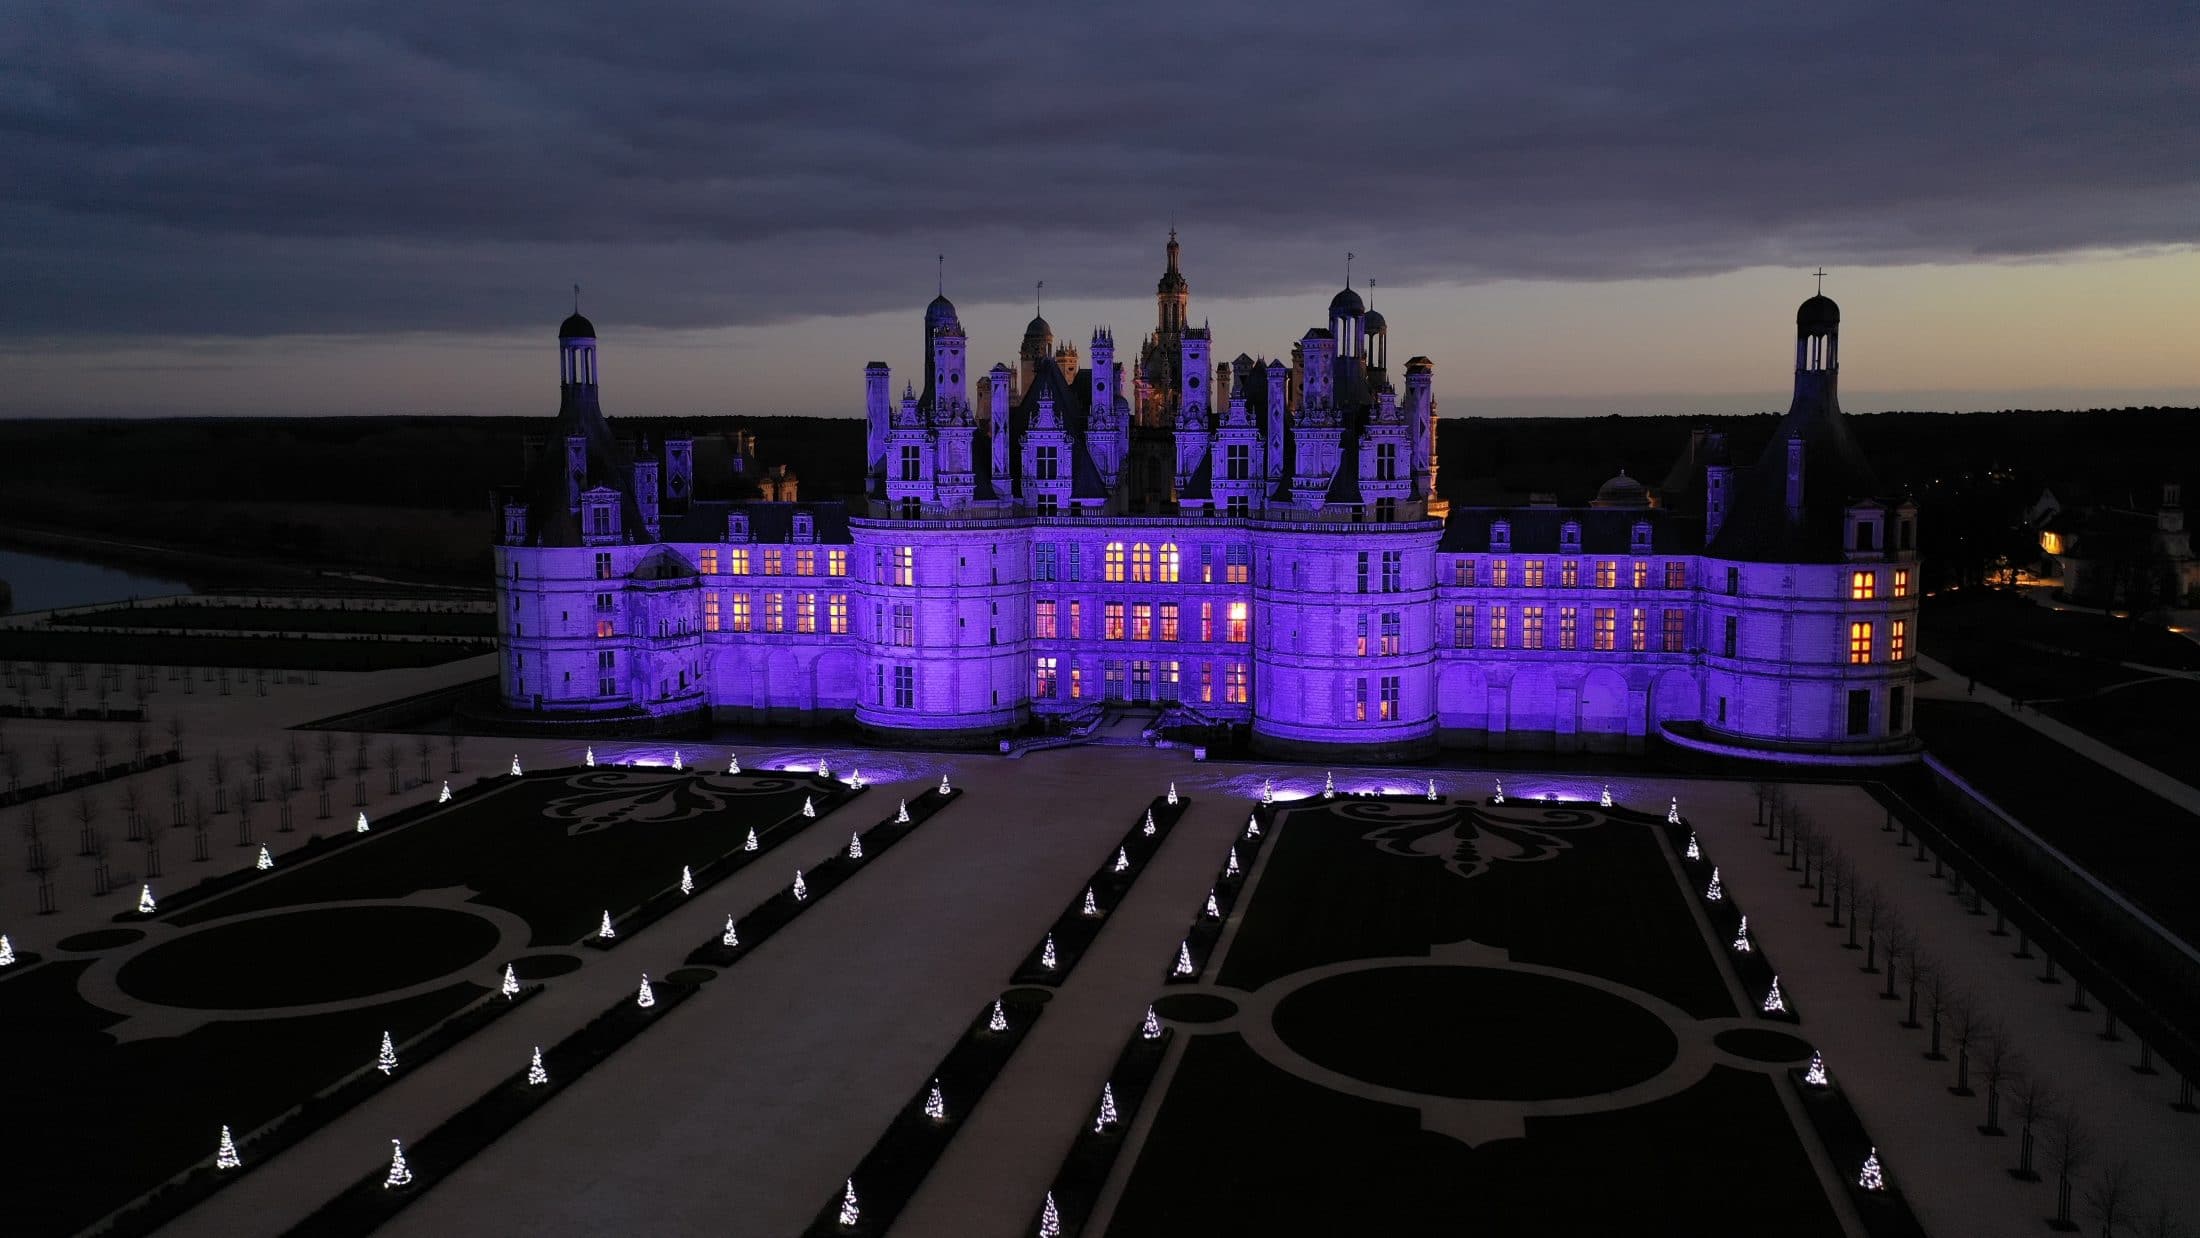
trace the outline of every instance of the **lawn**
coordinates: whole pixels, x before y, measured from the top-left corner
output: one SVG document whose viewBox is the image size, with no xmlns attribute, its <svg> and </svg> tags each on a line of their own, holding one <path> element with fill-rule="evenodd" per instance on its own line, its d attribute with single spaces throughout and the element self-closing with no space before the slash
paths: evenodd
<svg viewBox="0 0 2200 1238">
<path fill-rule="evenodd" d="M 2200 682 L 2182 679 L 2166 679 L 2134 684 L 2087 698 L 2058 702 L 2042 707 L 2045 713 L 2188 785 L 2200 786 L 2200 746 L 2193 743 L 2191 727 L 2195 718 L 2200 718 Z"/>
<path fill-rule="evenodd" d="M 2085 613 L 2052 610 L 2003 591 L 1968 590 L 1931 596 L 1922 601 L 1919 626 L 1922 652 L 2008 695 L 2028 701 L 2082 697 L 2114 685 L 2145 678 L 2147 674 L 2122 664 L 2200 670 L 2200 646 L 2155 625 Z"/>
<path fill-rule="evenodd" d="M 1189 1039 L 1180 1062 L 1144 1106 L 1159 1106 L 1108 1228 L 1113 1235 L 1221 1233 L 1646 1233 L 1833 1235 L 1843 1232 L 1779 1095 L 1789 1085 L 1776 1064 L 1753 1070 L 1721 1058 L 1603 1110 L 1594 1099 L 1660 1077 L 1712 1037 L 1692 1020 L 1737 1018 L 1718 952 L 1705 938 L 1669 852 L 1662 816 L 1576 805 L 1426 803 L 1403 798 L 1285 805 L 1226 942 L 1218 982 L 1227 990 L 1296 985 L 1273 1009 L 1273 1034 L 1302 1059 L 1361 1083 L 1479 1112 L 1549 1100 L 1575 1105 L 1562 1116 L 1527 1110 L 1523 1138 L 1491 1136 L 1470 1144 L 1425 1128 L 1421 1109 L 1327 1087 L 1284 1067 L 1236 1029 L 1179 1022 L 1172 1034 Z M 1589 979 L 1620 985 L 1671 1003 L 1678 1023 Z M 1465 940 L 1506 952 L 1470 963 L 1437 948 Z M 1296 973 L 1337 965 L 1345 968 L 1311 981 Z"/>
</svg>

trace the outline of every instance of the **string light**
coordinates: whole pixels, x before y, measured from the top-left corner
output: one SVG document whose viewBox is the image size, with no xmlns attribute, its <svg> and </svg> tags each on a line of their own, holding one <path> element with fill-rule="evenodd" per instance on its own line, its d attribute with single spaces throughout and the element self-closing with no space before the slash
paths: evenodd
<svg viewBox="0 0 2200 1238">
<path fill-rule="evenodd" d="M 759 842 L 756 830 L 752 826 L 748 831 L 742 849 L 748 852 L 756 852 L 759 848 Z"/>
<path fill-rule="evenodd" d="M 937 1122 L 945 1120 L 946 1114 L 944 1099 L 938 1079 L 934 1078 L 931 1083 L 923 1108 L 924 1116 L 928 1119 Z"/>
<path fill-rule="evenodd" d="M 1050 931 L 1044 941 L 1040 958 L 1040 964 L 1045 970 L 1052 971 L 1058 967 L 1058 958 L 1054 940 Z"/>
<path fill-rule="evenodd" d="M 861 1212 L 857 1196 L 851 1179 L 846 1180 L 837 1220 L 839 1225 L 844 1228 L 851 1228 L 859 1223 Z"/>
<path fill-rule="evenodd" d="M 1088 917 L 1097 917 L 1099 913 L 1093 888 L 1089 885 L 1084 893 L 1081 914 Z"/>
<path fill-rule="evenodd" d="M 1438 801 L 1439 797 L 1434 780 L 1430 778 L 1427 784 L 1426 799 L 1430 802 L 1434 802 Z"/>
<path fill-rule="evenodd" d="M 1501 780 L 1495 780 L 1495 792 L 1493 798 L 1493 803 L 1497 805 L 1502 805 L 1506 802 L 1502 782 Z"/>
<path fill-rule="evenodd" d="M 1603 808 L 1610 808 L 1615 805 L 1609 784 L 1604 784 L 1601 791 L 1599 805 Z"/>
<path fill-rule="evenodd" d="M 860 838 L 860 833 L 852 833 L 849 845 L 846 851 L 846 857 L 852 861 L 861 861 L 864 857 L 864 853 Z"/>
<path fill-rule="evenodd" d="M 392 1075 L 398 1064 L 398 1058 L 390 1032 L 385 1031 L 379 1046 L 375 1067 L 386 1076 Z"/>
<path fill-rule="evenodd" d="M 1750 942 L 1747 915 L 1743 914 L 1740 919 L 1736 934 L 1730 948 L 1737 953 L 1751 953 L 1753 948 Z"/>
<path fill-rule="evenodd" d="M 1180 977 L 1193 975 L 1195 970 L 1189 951 L 1188 939 L 1180 944 L 1180 950 L 1173 974 Z"/>
<path fill-rule="evenodd" d="M 508 963 L 500 982 L 499 990 L 500 994 L 508 999 L 515 997 L 520 987 L 514 967 Z"/>
<path fill-rule="evenodd" d="M 647 974 L 643 972 L 637 995 L 636 1002 L 637 1006 L 645 1009 L 655 1006 L 655 997 Z"/>
<path fill-rule="evenodd" d="M 726 919 L 724 930 L 721 939 L 722 946 L 729 948 L 737 948 L 740 944 L 734 918 L 730 913 Z"/>
<path fill-rule="evenodd" d="M 592 746 L 587 746 L 584 756 L 584 766 L 591 768 L 595 767 L 596 761 Z"/>
<path fill-rule="evenodd" d="M 1721 881 L 1720 870 L 1716 865 L 1704 895 L 1706 901 L 1717 902 L 1723 900 L 1723 889 Z"/>
<path fill-rule="evenodd" d="M 1221 914 L 1217 901 L 1215 892 L 1211 889 L 1205 903 L 1204 913 L 1208 918 L 1219 919 Z"/>
<path fill-rule="evenodd" d="M 1763 1003 L 1762 1008 L 1763 1013 L 1772 1014 L 1787 1012 L 1787 1006 L 1781 992 L 1777 975 L 1775 975 Z"/>
<path fill-rule="evenodd" d="M 690 866 L 683 865 L 679 883 L 680 892 L 684 895 L 691 895 L 694 890 L 694 882 Z"/>
<path fill-rule="evenodd" d="M 391 1140 L 393 1147 L 392 1159 L 384 1184 L 386 1190 L 406 1186 L 412 1181 L 412 1174 L 406 1162 L 400 1141 L 394 1138 Z"/>
<path fill-rule="evenodd" d="M 610 914 L 606 908 L 602 913 L 597 935 L 600 940 L 611 940 L 617 936 Z"/>
<path fill-rule="evenodd" d="M 1876 1147 L 1872 1147 L 1863 1163 L 1858 1180 L 1859 1187 L 1868 1192 L 1880 1192 L 1886 1190 L 1882 1168 L 1876 1154 Z"/>
<path fill-rule="evenodd" d="M 271 870 L 274 866 L 274 862 L 271 854 L 267 846 L 261 845 L 255 864 L 255 869 L 261 871 Z"/>
<path fill-rule="evenodd" d="M 241 1168 L 241 1160 L 229 1126 L 225 1124 L 221 1128 L 215 1163 L 215 1167 L 220 1171 Z"/>
<path fill-rule="evenodd" d="M 523 772 L 518 754 L 514 753 L 509 772 L 511 776 L 516 777 L 522 776 Z"/>
<path fill-rule="evenodd" d="M 1167 805 L 1171 806 L 1175 806 L 1179 804 L 1179 797 L 1176 784 L 1171 780 L 1168 790 L 1166 800 Z"/>
<path fill-rule="evenodd" d="M 742 772 L 737 753 L 730 753 L 727 773 L 730 775 L 738 775 Z"/>
<path fill-rule="evenodd" d="M 1682 819 L 1677 806 L 1677 795 L 1671 799 L 1667 816 L 1667 824 L 1681 824 Z"/>
<path fill-rule="evenodd" d="M 943 773 L 940 782 L 938 792 L 942 797 L 950 795 L 952 791 L 947 774 Z"/>
<path fill-rule="evenodd" d="M 1225 878 L 1234 878 L 1240 875 L 1241 869 L 1237 852 L 1233 844 L 1228 853 L 1224 874 Z"/>
<path fill-rule="evenodd" d="M 1154 836 L 1157 831 L 1157 827 L 1152 813 L 1149 807 L 1145 815 L 1141 830 L 1142 835 L 1149 837 Z"/>
<path fill-rule="evenodd" d="M 1335 798 L 1335 786 L 1333 773 L 1325 773 L 1325 782 L 1321 797 L 1326 800 Z"/>
<path fill-rule="evenodd" d="M 989 1032 L 998 1033 L 1007 1031 L 1009 1027 L 1002 1002 L 996 998 L 989 1017 L 987 1026 Z"/>
<path fill-rule="evenodd" d="M 1052 1192 L 1048 1191 L 1045 1196 L 1038 1232 L 1038 1238 L 1061 1238 L 1061 1217 Z"/>
<path fill-rule="evenodd" d="M 438 799 L 438 804 L 451 802 L 453 796 L 449 783 L 446 779 L 442 785 Z"/>
<path fill-rule="evenodd" d="M 906 799 L 902 799 L 900 803 L 895 820 L 895 824 L 907 824 L 911 822 Z"/>
<path fill-rule="evenodd" d="M 812 797 L 806 796 L 802 812 L 803 818 L 814 819 L 818 815 Z"/>
<path fill-rule="evenodd" d="M 1128 870 L 1130 865 L 1126 849 L 1119 846 L 1118 854 L 1112 866 L 1112 872 L 1119 874 Z"/>
<path fill-rule="evenodd" d="M 1163 1029 L 1153 1006 L 1149 1005 L 1141 1025 L 1141 1038 L 1147 1040 L 1157 1040 L 1163 1035 Z"/>
<path fill-rule="evenodd" d="M 141 889 L 141 894 L 136 911 L 142 915 L 151 915 L 155 913 L 157 905 L 149 884 L 144 884 Z"/>
<path fill-rule="evenodd" d="M 355 832 L 361 834 L 368 833 L 370 829 L 367 815 L 362 809 L 357 815 L 355 827 Z"/>
<path fill-rule="evenodd" d="M 682 755 L 679 749 L 675 749 L 672 756 L 672 768 L 675 772 L 684 770 Z"/>
<path fill-rule="evenodd" d="M 802 871 L 797 869 L 791 888 L 793 898 L 798 902 L 806 901 L 808 895 L 808 888 Z"/>
<path fill-rule="evenodd" d="M 1691 861 L 1701 861 L 1702 855 L 1699 841 L 1695 832 L 1691 831 L 1685 853 L 1686 858 Z"/>
<path fill-rule="evenodd" d="M 526 1080 L 528 1086 L 538 1086 L 547 1084 L 550 1080 L 542 1059 L 542 1052 L 539 1046 L 534 1046 Z"/>
<path fill-rule="evenodd" d="M 1821 1052 L 1814 1050 L 1811 1060 L 1804 1076 L 1804 1083 L 1812 1088 L 1823 1089 L 1829 1086 L 1828 1072 Z"/>
<path fill-rule="evenodd" d="M 1104 1084 L 1099 1110 L 1093 1128 L 1095 1133 L 1104 1134 L 1120 1120 L 1112 1090 L 1112 1080 Z"/>
</svg>

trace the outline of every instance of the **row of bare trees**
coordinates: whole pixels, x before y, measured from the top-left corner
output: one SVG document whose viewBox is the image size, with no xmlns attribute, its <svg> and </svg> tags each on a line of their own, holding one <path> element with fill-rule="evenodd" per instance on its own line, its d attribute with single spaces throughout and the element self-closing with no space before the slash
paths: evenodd
<svg viewBox="0 0 2200 1238">
<path fill-rule="evenodd" d="M 2186 1232 L 2174 1206 L 2164 1199 L 2153 1200 L 2142 1225 L 2139 1183 L 2128 1161 L 2101 1159 L 2098 1139 L 2072 1102 L 2058 1091 L 2048 1071 L 2027 1061 L 2004 1022 L 1989 1011 L 1953 965 L 1934 955 L 1885 890 L 1864 876 L 1841 842 L 1778 784 L 1758 784 L 1759 825 L 1817 907 L 1829 910 L 1826 926 L 1847 933 L 1843 948 L 1861 951 L 1860 971 L 1885 976 L 1877 999 L 1901 1004 L 1901 1026 L 1926 1032 L 1925 1059 L 1954 1064 L 1948 1092 L 1966 1098 L 1983 1095 L 1982 1136 L 2005 1137 L 2004 1110 L 2016 1127 L 2016 1163 L 2009 1173 L 2020 1181 L 2043 1181 L 2042 1165 L 2055 1182 L 2054 1227 L 2074 1230 L 2079 1209 L 2104 1238 L 2125 1233 L 2173 1238 Z M 1891 813 L 1882 831 L 1920 865 L 1930 859 L 1934 877 L 1975 916 L 1987 914 L 1983 895 Z M 2008 936 L 2007 918 L 1997 911 L 1993 933 Z M 2077 985 L 2072 1010 L 2087 1010 L 2084 989 Z M 2109 1015 L 2104 1038 L 2115 1038 L 2115 1019 Z M 2031 957 L 2021 935 L 2017 957 Z M 2151 1070 L 2151 1054 L 2144 1054 L 2141 1069 Z M 2050 958 L 2043 980 L 2055 979 Z"/>
</svg>

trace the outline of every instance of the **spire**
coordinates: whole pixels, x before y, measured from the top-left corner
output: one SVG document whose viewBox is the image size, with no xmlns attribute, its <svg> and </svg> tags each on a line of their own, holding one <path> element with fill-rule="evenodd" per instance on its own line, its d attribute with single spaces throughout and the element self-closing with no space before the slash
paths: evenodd
<svg viewBox="0 0 2200 1238">
<path fill-rule="evenodd" d="M 577 281 L 572 285 L 573 291 L 573 314 L 578 315 L 580 311 L 580 298 L 581 286 Z"/>
<path fill-rule="evenodd" d="M 937 295 L 944 296 L 944 253 L 936 255 L 937 263 Z"/>
<path fill-rule="evenodd" d="M 1180 248 L 1177 236 L 1177 231 L 1172 223 L 1169 233 L 1169 238 L 1167 246 L 1167 255 L 1168 259 L 1167 272 L 1171 274 L 1179 274 L 1179 252 Z"/>
<path fill-rule="evenodd" d="M 1375 307 L 1375 298 L 1377 281 L 1371 278 L 1369 286 L 1369 291 L 1367 301 L 1368 308 L 1371 312 Z M 1348 271 L 1348 287 L 1349 285 L 1349 269 Z"/>
<path fill-rule="evenodd" d="M 1035 317 L 1043 317 L 1043 298 L 1044 280 L 1036 282 L 1035 293 Z"/>
<path fill-rule="evenodd" d="M 1356 255 L 1349 250 L 1345 256 L 1346 260 L 1346 268 L 1345 285 L 1346 289 L 1351 289 L 1351 264 Z"/>
</svg>

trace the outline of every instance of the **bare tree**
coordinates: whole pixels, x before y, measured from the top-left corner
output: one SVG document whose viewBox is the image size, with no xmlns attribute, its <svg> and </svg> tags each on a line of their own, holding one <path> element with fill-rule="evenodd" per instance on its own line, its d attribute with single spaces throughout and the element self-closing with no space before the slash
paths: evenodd
<svg viewBox="0 0 2200 1238">
<path fill-rule="evenodd" d="M 145 722 L 141 720 L 133 726 L 131 734 L 132 754 L 132 769 L 140 769 L 144 767 L 150 748 L 150 729 Z"/>
<path fill-rule="evenodd" d="M 433 748 L 431 739 L 424 733 L 417 736 L 415 742 L 415 750 L 418 761 L 420 782 L 425 783 L 432 777 L 431 759 Z"/>
<path fill-rule="evenodd" d="M 80 846 L 79 855 L 87 856 L 95 853 L 93 823 L 97 817 L 97 802 L 89 791 L 80 791 L 76 797 L 75 813 L 80 823 Z"/>
<path fill-rule="evenodd" d="M 2005 1133 L 1999 1124 L 2002 1091 L 2004 1086 L 2021 1075 L 2025 1068 L 2021 1055 L 2015 1051 L 2011 1037 L 2000 1022 L 1980 1017 L 1975 1019 L 1974 1038 L 1981 1077 L 1986 1088 L 1987 1106 L 1985 1123 L 1978 1128 L 1982 1135 L 1999 1136 Z"/>
<path fill-rule="evenodd" d="M 1891 903 L 1884 906 L 1881 913 L 1882 926 L 1880 940 L 1885 960 L 1887 986 L 1881 997 L 1885 1000 L 1897 1000 L 1897 978 L 1916 940 L 1898 910 Z"/>
<path fill-rule="evenodd" d="M 2120 1227 L 2119 1216 L 2130 1206 L 2135 1184 L 2133 1171 L 2128 1161 L 2117 1159 L 2105 1164 L 2089 1181 L 2084 1192 L 2083 1205 L 2088 1220 L 2098 1225 L 2099 1238 L 2112 1238 Z"/>
<path fill-rule="evenodd" d="M 2026 1071 L 2012 1075 L 2011 1096 L 2020 1126 L 2019 1139 L 2019 1165 L 2012 1171 L 2012 1176 L 2024 1181 L 2037 1181 L 2039 1177 L 2034 1165 L 2037 1140 L 2035 1129 L 2044 1125 L 2055 1111 L 2055 1098 L 2051 1088 L 2034 1072 Z"/>
<path fill-rule="evenodd" d="M 20 795 L 23 767 L 23 757 L 19 749 L 10 749 L 0 756 L 0 760 L 4 760 L 5 769 L 10 797 Z"/>
<path fill-rule="evenodd" d="M 126 816 L 126 838 L 130 841 L 139 841 L 144 835 L 142 815 L 143 803 L 139 787 L 134 779 L 124 782 L 120 797 Z"/>
<path fill-rule="evenodd" d="M 401 791 L 401 775 L 402 753 L 398 743 L 393 740 L 386 745 L 383 752 L 385 768 L 389 776 L 390 793 L 395 794 Z"/>
<path fill-rule="evenodd" d="M 1913 983 L 1922 986 L 1926 1013 L 1930 1028 L 1930 1044 L 1925 1056 L 1930 1061 L 1942 1061 L 1946 1059 L 1942 1048 L 1944 1019 L 1954 1000 L 1954 985 L 1948 965 L 1936 958 L 1927 957 L 1921 976 L 1913 967 Z M 1918 995 L 1913 989 L 1913 1004 Z"/>
<path fill-rule="evenodd" d="M 324 782 L 332 779 L 337 741 L 334 732 L 324 730 L 319 734 L 317 743 L 322 765 Z"/>
<path fill-rule="evenodd" d="M 182 746 L 181 742 L 185 732 L 185 727 L 182 719 L 179 715 L 170 717 L 167 728 L 171 754 L 180 758 Z"/>
<path fill-rule="evenodd" d="M 2140 1238 L 2186 1238 L 2190 1232 L 2181 1220 L 2169 1201 L 2157 1197 L 2146 1218 L 2135 1231 Z"/>
<path fill-rule="evenodd" d="M 1970 1096 L 1974 1094 L 1968 1082 L 1973 1053 L 1986 1021 L 1977 995 L 1968 989 L 1957 988 L 1950 993 L 1947 1005 L 1947 1015 L 1949 1035 L 1956 1048 L 1957 1074 L 1951 1093 L 1958 1096 Z"/>
<path fill-rule="evenodd" d="M 2069 1106 L 2061 1106 L 2051 1117 L 2046 1126 L 2046 1151 L 2057 1177 L 2057 1211 L 2053 1222 L 2058 1229 L 2075 1229 L 2072 1217 L 2076 1179 L 2089 1163 L 2095 1149 L 2095 1142 L 2083 1119 Z"/>
<path fill-rule="evenodd" d="M 252 800 L 261 801 L 266 800 L 265 787 L 265 776 L 269 763 L 268 755 L 262 746 L 255 744 L 248 752 L 247 763 L 252 779 Z"/>
<path fill-rule="evenodd" d="M 66 761 L 66 750 L 63 740 L 57 736 L 51 740 L 49 748 L 49 760 L 52 773 L 52 785 L 57 790 L 61 787 L 65 779 Z"/>
<path fill-rule="evenodd" d="M 112 752 L 112 740 L 105 727 L 100 727 L 94 730 L 90 744 L 93 757 L 93 768 L 96 773 L 103 775 L 108 765 L 108 760 Z"/>
<path fill-rule="evenodd" d="M 301 768 L 303 757 L 302 746 L 297 735 L 292 733 L 286 737 L 285 759 L 290 787 L 294 789 L 301 784 Z"/>
</svg>

